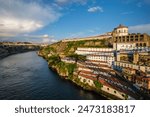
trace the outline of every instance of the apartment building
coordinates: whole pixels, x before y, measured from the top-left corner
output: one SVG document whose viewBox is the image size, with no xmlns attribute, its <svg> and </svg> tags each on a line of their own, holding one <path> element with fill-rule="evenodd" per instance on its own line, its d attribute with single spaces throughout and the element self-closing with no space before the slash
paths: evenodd
<svg viewBox="0 0 150 117">
<path fill-rule="evenodd" d="M 88 60 L 100 62 L 108 62 L 106 63 L 110 66 L 112 66 L 115 59 L 114 55 L 114 51 L 113 48 L 76 48 L 78 49 L 74 52 L 77 54 L 82 55 L 86 55 L 86 59 Z"/>
<path fill-rule="evenodd" d="M 87 61 L 85 62 L 79 62 L 77 63 L 78 67 L 78 73 L 77 78 L 82 82 L 89 85 L 89 86 L 94 87 L 95 87 L 95 83 L 93 82 L 98 81 L 101 85 L 102 83 L 101 91 L 105 92 L 106 93 L 110 94 L 119 98 L 120 99 L 135 99 L 136 95 L 134 93 L 130 93 L 133 91 L 131 90 L 127 83 L 121 81 L 115 77 L 115 71 L 106 64 L 104 63 L 98 64 L 96 61 L 96 64 L 91 63 L 91 61 Z"/>
</svg>

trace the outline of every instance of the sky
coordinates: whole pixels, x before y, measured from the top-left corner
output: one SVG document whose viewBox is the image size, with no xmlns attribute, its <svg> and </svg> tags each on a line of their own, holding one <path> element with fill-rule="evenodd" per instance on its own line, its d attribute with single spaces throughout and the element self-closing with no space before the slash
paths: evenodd
<svg viewBox="0 0 150 117">
<path fill-rule="evenodd" d="M 38 43 L 48 43 L 58 41 L 62 39 L 71 38 L 91 36 L 103 34 L 111 31 L 120 24 L 122 24 L 129 27 L 129 33 L 146 33 L 150 34 L 150 0 L 0 0 L 0 41 L 26 41 Z"/>
</svg>

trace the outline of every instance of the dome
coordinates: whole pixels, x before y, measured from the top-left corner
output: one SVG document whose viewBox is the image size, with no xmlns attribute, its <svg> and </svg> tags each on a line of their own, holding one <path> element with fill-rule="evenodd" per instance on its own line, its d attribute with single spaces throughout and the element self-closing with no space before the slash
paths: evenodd
<svg viewBox="0 0 150 117">
<path fill-rule="evenodd" d="M 117 27 L 117 29 L 120 28 L 128 28 L 128 27 L 121 24 Z"/>
</svg>

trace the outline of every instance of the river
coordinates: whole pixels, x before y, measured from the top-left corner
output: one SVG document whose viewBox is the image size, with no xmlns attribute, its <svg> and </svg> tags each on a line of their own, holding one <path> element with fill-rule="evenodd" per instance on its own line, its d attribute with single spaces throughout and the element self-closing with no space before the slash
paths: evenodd
<svg viewBox="0 0 150 117">
<path fill-rule="evenodd" d="M 0 99 L 7 100 L 101 100 L 106 98 L 92 92 L 86 91 L 70 82 L 60 78 L 57 73 L 49 69 L 47 63 L 43 58 L 38 56 L 35 51 L 33 52 L 29 52 L 18 54 L 12 55 L 0 60 Z"/>
</svg>

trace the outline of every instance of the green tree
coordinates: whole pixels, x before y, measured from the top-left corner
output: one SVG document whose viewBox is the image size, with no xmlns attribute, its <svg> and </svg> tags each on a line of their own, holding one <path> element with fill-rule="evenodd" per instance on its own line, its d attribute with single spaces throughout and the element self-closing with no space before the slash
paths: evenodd
<svg viewBox="0 0 150 117">
<path fill-rule="evenodd" d="M 68 57 L 73 58 L 76 62 L 79 61 L 85 61 L 86 60 L 86 56 L 75 54 L 71 54 L 66 57 Z"/>
</svg>

